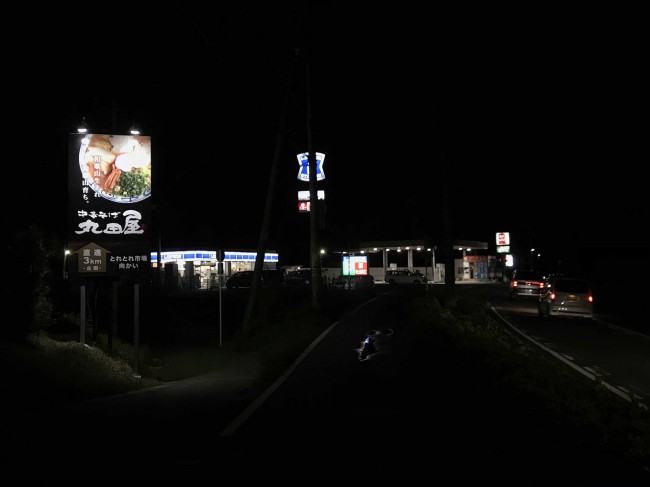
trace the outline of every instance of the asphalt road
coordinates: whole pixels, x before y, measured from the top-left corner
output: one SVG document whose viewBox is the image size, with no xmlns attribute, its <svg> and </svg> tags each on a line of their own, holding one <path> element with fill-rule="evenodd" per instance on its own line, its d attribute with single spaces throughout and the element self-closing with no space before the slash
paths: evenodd
<svg viewBox="0 0 650 487">
<path fill-rule="evenodd" d="M 221 374 L 166 384 L 155 388 L 84 403 L 54 417 L 38 417 L 12 429 L 11 450 L 4 453 L 4 470 L 21 475 L 21 483 L 64 481 L 69 484 L 116 485 L 138 481 L 154 485 L 256 485 L 262 482 L 285 485 L 381 484 L 392 485 L 415 485 L 439 483 L 446 485 L 543 485 L 628 486 L 647 485 L 648 478 L 642 472 L 629 470 L 588 443 L 578 446 L 535 405 L 499 386 L 499 378 L 479 369 L 457 351 L 441 344 L 421 342 L 406 320 L 403 307 L 409 295 L 382 294 L 330 326 L 277 381 L 258 385 L 259 365 L 254 356 L 234 356 L 231 368 Z M 367 360 L 360 360 L 364 339 L 370 335 L 374 340 Z"/>
<path fill-rule="evenodd" d="M 514 301 L 508 300 L 505 287 L 490 285 L 470 285 L 461 287 L 461 293 L 479 295 L 506 327 L 550 356 L 581 373 L 589 380 L 598 380 L 615 394 L 647 410 L 650 406 L 650 335 L 645 317 L 632 314 L 616 315 L 611 312 L 601 312 L 597 307 L 593 320 L 574 319 L 563 317 L 552 317 L 540 319 L 537 312 L 537 302 L 535 298 L 521 298 Z"/>
</svg>

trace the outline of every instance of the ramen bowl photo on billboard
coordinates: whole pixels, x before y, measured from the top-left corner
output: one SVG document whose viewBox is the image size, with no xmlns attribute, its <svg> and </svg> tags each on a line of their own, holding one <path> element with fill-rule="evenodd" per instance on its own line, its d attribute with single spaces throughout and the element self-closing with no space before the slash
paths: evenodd
<svg viewBox="0 0 650 487">
<path fill-rule="evenodd" d="M 110 135 L 106 134 L 88 134 L 81 142 L 79 153 L 79 163 L 82 174 L 85 180 L 95 193 L 107 200 L 119 203 L 134 203 L 148 198 L 151 194 L 151 139 L 147 136 Z"/>
</svg>

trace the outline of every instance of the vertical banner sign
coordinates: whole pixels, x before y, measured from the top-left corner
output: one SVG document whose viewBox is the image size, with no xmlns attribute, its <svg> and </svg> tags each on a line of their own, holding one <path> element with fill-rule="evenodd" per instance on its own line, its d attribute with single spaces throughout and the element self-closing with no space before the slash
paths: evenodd
<svg viewBox="0 0 650 487">
<path fill-rule="evenodd" d="M 77 255 L 76 266 L 70 265 L 69 271 L 74 275 L 126 275 L 140 277 L 150 276 L 151 267 L 150 256 L 153 243 L 151 221 L 151 190 L 152 173 L 151 140 L 149 136 L 114 135 L 106 134 L 70 134 L 68 156 L 68 248 Z"/>
<path fill-rule="evenodd" d="M 302 213 L 310 212 L 310 191 L 298 191 L 298 211 Z M 317 200 L 325 200 L 325 194 L 324 190 L 317 190 Z"/>
<path fill-rule="evenodd" d="M 501 254 L 510 252 L 510 237 L 509 232 L 498 232 L 496 235 L 496 249 L 497 253 Z"/>
<path fill-rule="evenodd" d="M 297 155 L 298 161 L 299 166 L 300 166 L 297 178 L 302 181 L 309 182 L 309 163 L 308 159 L 309 153 L 305 152 Z M 323 169 L 325 154 L 318 152 L 315 153 L 316 161 L 316 171 L 317 181 L 325 180 L 325 175 Z"/>
</svg>

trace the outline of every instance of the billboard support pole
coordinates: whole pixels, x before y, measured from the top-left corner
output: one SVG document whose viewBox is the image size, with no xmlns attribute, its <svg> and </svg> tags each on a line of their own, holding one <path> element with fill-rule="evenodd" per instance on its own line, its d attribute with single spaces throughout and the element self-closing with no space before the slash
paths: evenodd
<svg viewBox="0 0 650 487">
<path fill-rule="evenodd" d="M 134 285 L 134 369 L 135 377 L 140 379 L 139 366 L 139 283 L 135 282 Z"/>
<path fill-rule="evenodd" d="M 85 337 L 86 315 L 86 290 L 85 281 L 80 284 L 80 344 L 85 345 Z"/>
</svg>

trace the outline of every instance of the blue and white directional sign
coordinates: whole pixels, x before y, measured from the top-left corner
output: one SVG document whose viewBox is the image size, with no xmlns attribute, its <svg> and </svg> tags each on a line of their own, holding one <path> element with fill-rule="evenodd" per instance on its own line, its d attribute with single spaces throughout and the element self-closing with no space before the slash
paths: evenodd
<svg viewBox="0 0 650 487">
<path fill-rule="evenodd" d="M 300 167 L 298 175 L 298 179 L 302 181 L 309 182 L 309 164 L 308 159 L 309 153 L 305 152 L 297 155 L 298 161 Z M 317 181 L 325 180 L 325 175 L 322 167 L 324 162 L 325 156 L 323 153 L 315 152 L 316 160 L 316 171 Z"/>
</svg>

